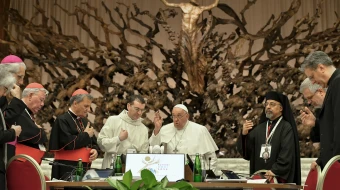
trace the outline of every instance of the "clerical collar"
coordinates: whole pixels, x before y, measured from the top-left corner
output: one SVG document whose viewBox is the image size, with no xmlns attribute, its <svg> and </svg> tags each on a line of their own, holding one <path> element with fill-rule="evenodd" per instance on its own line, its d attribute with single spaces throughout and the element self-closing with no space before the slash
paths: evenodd
<svg viewBox="0 0 340 190">
<path fill-rule="evenodd" d="M 77 116 L 71 109 L 71 107 L 68 111 L 71 116 L 75 119 L 79 119 L 80 117 Z"/>
<path fill-rule="evenodd" d="M 282 116 L 282 115 L 276 118 L 277 119 L 270 121 L 272 120 L 268 120 L 268 121 L 273 127 L 277 122 Z"/>
</svg>

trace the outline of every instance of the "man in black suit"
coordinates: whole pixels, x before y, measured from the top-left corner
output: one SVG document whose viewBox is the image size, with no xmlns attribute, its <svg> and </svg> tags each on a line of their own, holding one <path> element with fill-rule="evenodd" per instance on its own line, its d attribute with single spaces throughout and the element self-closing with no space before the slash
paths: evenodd
<svg viewBox="0 0 340 190">
<path fill-rule="evenodd" d="M 15 137 L 20 135 L 21 131 L 21 127 L 16 125 L 11 127 L 12 128 L 8 129 L 6 127 L 2 109 L 1 108 L 5 106 L 7 103 L 6 95 L 10 92 L 13 87 L 13 86 L 16 81 L 12 74 L 4 70 L 0 70 L 0 189 L 6 189 L 5 170 L 6 165 L 5 160 L 6 160 L 6 156 L 5 156 L 7 152 L 5 147 L 7 143 L 15 140 Z"/>
<path fill-rule="evenodd" d="M 340 70 L 335 67 L 330 57 L 325 53 L 321 51 L 315 51 L 307 56 L 303 64 L 302 63 L 301 69 L 307 76 L 312 82 L 318 84 L 324 88 L 328 88 L 319 116 L 320 132 L 320 156 L 316 161 L 312 163 L 311 168 L 315 169 L 316 165 L 318 165 L 322 168 L 326 165 L 329 160 L 336 155 L 340 155 L 340 118 L 338 115 L 340 112 Z"/>
</svg>

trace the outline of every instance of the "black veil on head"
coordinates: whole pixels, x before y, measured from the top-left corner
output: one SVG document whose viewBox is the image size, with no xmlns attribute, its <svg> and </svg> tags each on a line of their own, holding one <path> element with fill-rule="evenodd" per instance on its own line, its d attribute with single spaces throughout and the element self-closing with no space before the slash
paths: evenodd
<svg viewBox="0 0 340 190">
<path fill-rule="evenodd" d="M 297 127 L 293 113 L 290 106 L 290 103 L 287 96 L 281 93 L 280 93 L 273 91 L 269 91 L 265 96 L 266 100 L 274 100 L 281 103 L 283 110 L 282 108 L 282 113 L 283 119 L 290 123 L 292 127 L 294 135 L 295 141 L 295 146 L 296 162 L 297 170 L 300 171 L 300 155 L 299 140 L 298 136 Z M 260 119 L 260 124 L 267 121 L 268 120 L 266 117 L 265 111 L 263 111 L 263 112 Z M 297 184 L 301 184 L 301 176 L 295 176 L 295 183 Z"/>
<path fill-rule="evenodd" d="M 284 119 L 290 123 L 293 127 L 294 128 L 296 128 L 296 125 L 292 110 L 291 109 L 289 101 L 287 96 L 282 94 L 275 91 L 271 91 L 267 93 L 266 94 L 265 96 L 266 100 L 274 100 L 278 102 L 282 105 L 282 113 L 283 119 Z M 266 117 L 265 112 L 265 107 L 264 110 L 260 118 L 260 123 L 262 123 L 268 120 Z"/>
</svg>

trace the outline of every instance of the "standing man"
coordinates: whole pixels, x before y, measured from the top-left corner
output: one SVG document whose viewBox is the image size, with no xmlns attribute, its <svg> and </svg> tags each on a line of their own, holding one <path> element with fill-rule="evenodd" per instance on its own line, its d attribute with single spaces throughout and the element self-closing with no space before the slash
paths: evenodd
<svg viewBox="0 0 340 190">
<path fill-rule="evenodd" d="M 159 145 L 162 143 L 167 143 L 167 153 L 182 153 L 187 154 L 191 156 L 193 161 L 196 153 L 198 153 L 203 156 L 204 168 L 210 168 L 214 171 L 216 168 L 217 162 L 217 158 L 215 153 L 218 149 L 214 141 L 206 127 L 193 122 L 189 120 L 189 115 L 188 110 L 186 106 L 182 104 L 177 104 L 172 110 L 172 115 L 173 123 L 168 124 L 162 127 L 162 123 L 163 121 L 158 111 L 155 116 L 154 121 L 155 128 L 149 140 L 150 146 Z"/>
<path fill-rule="evenodd" d="M 250 161 L 250 173 L 252 174 L 263 169 L 267 170 L 265 176 L 270 181 L 275 175 L 280 183 L 295 183 L 299 185 L 301 184 L 301 179 L 300 156 L 298 135 L 296 125 L 287 96 L 277 92 L 271 91 L 266 94 L 265 109 L 260 120 L 260 124 L 255 127 L 252 121 L 245 120 L 241 134 L 237 142 L 237 148 L 243 158 Z"/>
<path fill-rule="evenodd" d="M 96 159 L 98 155 L 96 140 L 94 136 L 94 131 L 86 117 L 90 110 L 90 108 L 93 98 L 88 92 L 82 89 L 77 89 L 72 95 L 70 99 L 70 107 L 67 112 L 57 117 L 52 128 L 49 145 L 50 151 L 54 153 L 55 162 L 70 166 L 77 166 L 78 160 L 80 157 L 86 170 L 89 168 L 92 161 Z M 72 175 L 73 169 L 70 167 L 58 165 L 52 165 L 52 179 L 64 179 Z"/>
<path fill-rule="evenodd" d="M 308 104 L 312 105 L 315 109 L 314 112 L 317 117 L 315 117 L 313 113 L 310 111 L 308 107 L 304 107 L 300 112 L 300 116 L 303 125 L 305 126 L 312 127 L 310 136 L 314 146 L 315 146 L 319 147 L 320 137 L 320 132 L 319 121 L 318 117 L 326 94 L 326 90 L 319 85 L 318 84 L 314 84 L 308 79 L 310 78 L 307 78 L 301 83 L 300 88 L 300 93 L 302 93 L 304 97 Z M 317 145 L 314 143 L 318 143 Z"/>
<path fill-rule="evenodd" d="M 105 153 L 102 165 L 102 168 L 110 168 L 111 163 L 113 154 L 126 154 L 128 149 L 133 149 L 140 153 L 147 153 L 148 149 L 148 129 L 142 122 L 143 119 L 141 117 L 145 109 L 145 101 L 143 97 L 139 95 L 133 95 L 128 98 L 127 109 L 122 111 L 119 115 L 115 116 L 110 116 L 101 130 L 98 136 L 98 144 Z"/>
<path fill-rule="evenodd" d="M 22 97 L 22 102 L 25 104 L 24 111 L 19 114 L 18 116 L 10 118 L 6 118 L 6 123 L 9 125 L 20 125 L 22 128 L 22 132 L 18 138 L 17 142 L 15 150 L 15 154 L 26 154 L 30 156 L 36 160 L 40 165 L 41 159 L 46 151 L 44 144 L 47 142 L 47 138 L 46 134 L 44 130 L 40 125 L 35 122 L 35 116 L 38 112 L 44 105 L 45 98 L 48 92 L 41 84 L 37 83 L 31 83 L 23 90 Z M 6 108 L 5 113 L 7 113 Z"/>
<path fill-rule="evenodd" d="M 9 55 L 2 59 L 0 66 L 0 70 L 2 70 L 13 75 L 16 80 L 16 82 L 11 88 L 10 93 L 7 94 L 6 97 L 1 98 L 0 101 L 1 108 L 4 113 L 4 115 L 5 121 L 10 120 L 17 117 L 23 112 L 26 107 L 26 106 L 21 99 L 21 90 L 19 86 L 23 85 L 23 81 L 25 74 L 26 66 L 22 59 L 17 56 L 13 55 Z M 13 142 L 8 142 L 6 147 L 5 147 L 7 155 L 8 155 L 7 159 L 10 159 L 14 154 L 15 156 L 15 147 L 17 140 L 16 138 Z"/>
<path fill-rule="evenodd" d="M 8 55 L 1 61 L 0 68 L 1 70 L 5 70 L 8 72 L 13 74 L 13 75 L 16 79 L 16 83 L 18 86 L 23 85 L 23 80 L 25 76 L 26 65 L 25 64 L 22 60 L 22 59 L 17 56 L 13 55 Z"/>
<path fill-rule="evenodd" d="M 318 159 L 311 164 L 311 168 L 315 168 L 317 164 L 322 168 L 326 165 L 329 160 L 336 155 L 340 155 L 340 118 L 338 114 L 340 111 L 340 70 L 335 67 L 330 57 L 325 53 L 321 51 L 316 51 L 311 53 L 306 57 L 304 62 L 301 67 L 301 69 L 313 83 L 316 83 L 325 88 L 327 87 L 327 92 L 319 116 L 320 130 L 320 155 Z"/>
<path fill-rule="evenodd" d="M 14 141 L 16 137 L 20 135 L 21 131 L 21 126 L 13 126 L 9 129 L 8 129 L 4 126 L 6 126 L 3 114 L 1 107 L 7 102 L 1 100 L 6 98 L 5 96 L 9 93 L 15 83 L 15 79 L 11 74 L 4 70 L 0 70 L 0 189 L 6 189 L 6 183 L 5 174 L 6 170 L 7 152 L 5 147 L 6 145 L 5 143 L 9 142 Z"/>
</svg>

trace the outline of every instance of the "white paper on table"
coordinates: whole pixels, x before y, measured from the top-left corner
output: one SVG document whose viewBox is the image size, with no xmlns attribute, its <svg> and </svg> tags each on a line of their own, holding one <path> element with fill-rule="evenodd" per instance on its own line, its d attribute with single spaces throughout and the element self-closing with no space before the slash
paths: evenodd
<svg viewBox="0 0 340 190">
<path fill-rule="evenodd" d="M 251 180 L 247 180 L 247 183 L 263 184 L 265 184 L 267 179 L 253 179 Z"/>
</svg>

